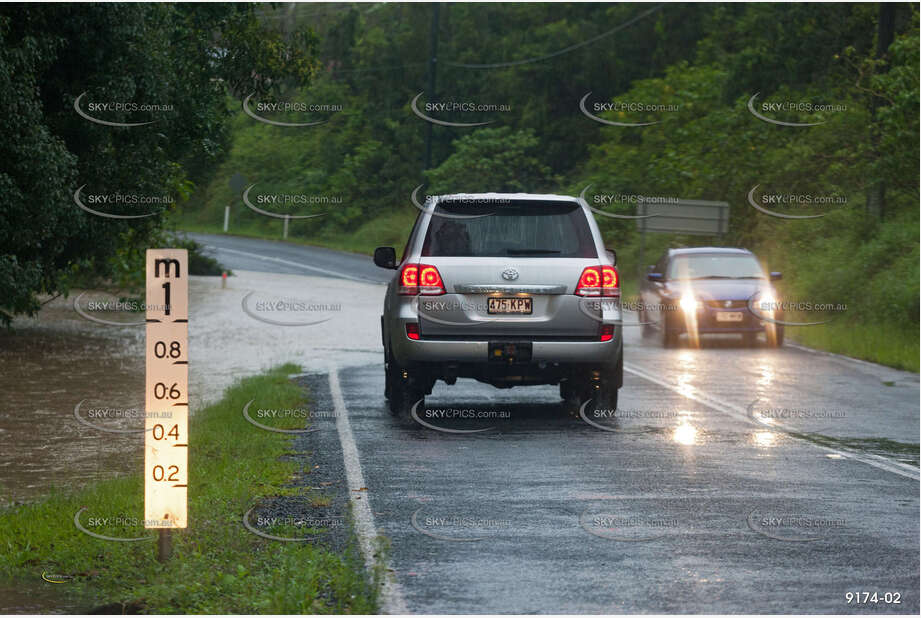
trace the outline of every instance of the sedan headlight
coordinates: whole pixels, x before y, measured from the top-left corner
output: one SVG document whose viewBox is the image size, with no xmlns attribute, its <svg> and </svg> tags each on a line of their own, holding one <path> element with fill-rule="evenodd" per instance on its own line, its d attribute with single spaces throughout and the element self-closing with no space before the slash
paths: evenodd
<svg viewBox="0 0 921 618">
<path fill-rule="evenodd" d="M 697 300 L 691 292 L 687 291 L 682 296 L 679 302 L 681 309 L 686 313 L 691 313 L 696 312 L 696 310 L 702 307 L 701 301 Z"/>
<path fill-rule="evenodd" d="M 762 311 L 772 311 L 776 309 L 777 301 L 771 290 L 763 291 L 759 296 L 758 303 Z"/>
</svg>

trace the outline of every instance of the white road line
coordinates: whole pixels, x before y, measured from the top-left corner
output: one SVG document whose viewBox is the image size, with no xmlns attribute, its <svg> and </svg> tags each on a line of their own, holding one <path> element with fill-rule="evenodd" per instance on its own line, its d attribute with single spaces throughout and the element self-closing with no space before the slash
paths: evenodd
<svg viewBox="0 0 921 618">
<path fill-rule="evenodd" d="M 338 435 L 342 448 L 348 488 L 355 521 L 356 531 L 367 569 L 371 574 L 377 565 L 375 558 L 376 550 L 375 543 L 378 535 L 370 505 L 370 491 L 358 491 L 366 487 L 357 448 L 352 431 L 343 395 L 340 387 L 337 368 L 330 368 L 328 375 L 330 390 L 334 406 Z M 407 614 L 408 612 L 399 584 L 387 569 L 384 573 L 380 594 L 381 611 L 387 614 Z"/>
<path fill-rule="evenodd" d="M 695 387 L 692 392 L 661 380 L 641 369 L 624 363 L 624 371 L 632 374 L 670 390 L 678 394 L 738 420 L 760 426 L 755 420 L 749 417 L 745 408 L 737 406 L 713 396 L 704 393 Z M 844 458 L 855 460 L 888 472 L 916 480 L 921 479 L 918 469 L 913 466 L 882 456 L 832 448 L 806 441 L 810 444 L 824 451 L 838 455 Z M 779 423 L 770 426 L 786 431 L 796 431 Z"/>
<path fill-rule="evenodd" d="M 249 257 L 296 267 L 321 273 L 364 283 L 369 283 L 383 285 L 383 283 L 366 278 L 359 277 L 341 272 L 317 267 L 298 262 L 283 259 L 275 257 L 270 257 L 248 252 L 220 247 L 213 245 L 203 245 L 205 249 L 210 249 L 243 255 Z"/>
</svg>

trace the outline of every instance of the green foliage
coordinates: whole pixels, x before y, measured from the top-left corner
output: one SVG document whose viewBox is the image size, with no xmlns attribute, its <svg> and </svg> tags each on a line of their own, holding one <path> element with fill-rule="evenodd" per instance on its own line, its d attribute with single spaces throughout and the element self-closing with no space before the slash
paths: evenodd
<svg viewBox="0 0 921 618">
<path fill-rule="evenodd" d="M 876 111 L 881 139 L 878 151 L 878 159 L 874 168 L 874 176 L 887 182 L 891 188 L 895 188 L 918 201 L 919 132 L 919 65 L 917 60 L 919 47 L 918 13 L 914 12 L 914 29 L 897 37 L 889 51 L 891 58 L 889 70 L 872 73 L 871 86 L 873 95 L 880 104 Z"/>
<path fill-rule="evenodd" d="M 751 247 L 774 269 L 786 271 L 783 286 L 787 294 L 824 302 L 848 302 L 847 320 L 854 325 L 889 324 L 906 332 L 917 332 L 918 74 L 918 10 L 910 5 L 895 6 L 895 42 L 878 58 L 876 37 L 879 5 L 670 4 L 612 33 L 648 9 L 634 5 L 498 4 L 440 6 L 437 93 L 425 92 L 432 5 L 296 7 L 291 14 L 265 13 L 297 28 L 309 24 L 318 34 L 322 69 L 308 88 L 291 86 L 281 94 L 287 99 L 344 105 L 325 125 L 299 129 L 273 128 L 238 113 L 234 123 L 234 148 L 211 183 L 199 188 L 182 218 L 200 229 L 221 225 L 224 206 L 232 203 L 231 231 L 279 237 L 282 223 L 245 210 L 226 184 L 234 173 L 242 173 L 267 193 L 307 193 L 341 198 L 319 218 L 291 222 L 290 235 L 302 241 L 361 250 L 384 244 L 401 244 L 400 225 L 416 214 L 408 199 L 414 187 L 427 182 L 426 192 L 523 190 L 578 193 L 590 183 L 593 192 L 721 200 L 731 203 L 731 234 L 723 239 L 659 236 L 647 239 L 646 262 L 669 244 L 721 243 Z M 781 220 L 761 214 L 749 205 L 746 197 L 755 186 L 757 194 L 805 194 L 847 198 L 835 207 L 785 210 L 790 214 L 827 214 L 812 221 Z M 509 111 L 492 113 L 432 112 L 438 119 L 461 122 L 494 121 L 486 128 L 432 126 L 411 113 L 408 102 L 423 91 L 421 100 L 502 105 Z M 636 222 L 598 218 L 610 245 L 617 249 L 628 283 L 640 268 Z M 590 92 L 589 101 L 673 106 L 662 112 L 600 112 L 601 117 L 624 122 L 659 122 L 636 128 L 600 125 L 579 113 L 579 101 Z M 767 115 L 783 121 L 824 123 L 813 127 L 783 127 L 758 120 L 747 109 L 748 100 L 757 93 L 757 104 L 776 102 L 839 106 L 839 110 L 782 111 Z M 882 220 L 866 215 L 866 194 L 877 185 L 885 190 Z M 432 169 L 421 171 L 428 132 L 432 135 Z M 854 277 L 859 278 L 861 293 L 854 298 Z"/>
<path fill-rule="evenodd" d="M 430 192 L 434 194 L 466 192 L 483 192 L 485 187 L 491 192 L 544 192 L 559 181 L 551 175 L 550 167 L 540 161 L 539 150 L 540 143 L 533 130 L 512 131 L 510 127 L 481 129 L 455 141 L 453 153 L 437 168 L 426 173 L 430 183 Z"/>
<path fill-rule="evenodd" d="M 63 251 L 66 238 L 70 237 L 68 217 L 59 205 L 70 200 L 70 185 L 76 173 L 76 158 L 67 149 L 63 141 L 47 128 L 38 95 L 39 76 L 48 64 L 47 58 L 61 48 L 61 40 L 52 37 L 23 39 L 17 45 L 11 40 L 10 17 L 0 14 L 0 105 L 6 112 L 0 116 L 0 132 L 4 137 L 0 142 L 0 190 L 5 199 L 0 215 L 0 322 L 8 323 L 13 313 L 32 313 L 40 307 L 33 291 L 54 288 L 59 263 L 55 257 Z"/>
<path fill-rule="evenodd" d="M 597 192 L 729 201 L 731 207 L 730 234 L 725 240 L 658 236 L 649 239 L 644 261 L 650 264 L 667 245 L 708 242 L 749 247 L 773 270 L 785 271 L 781 287 L 787 299 L 848 305 L 835 332 L 867 328 L 876 332 L 882 325 L 905 334 L 917 357 L 919 297 L 918 274 L 918 33 L 916 24 L 895 39 L 886 71 L 870 54 L 862 29 L 872 27 L 870 16 L 855 6 L 849 18 L 837 21 L 812 5 L 791 9 L 792 14 L 810 12 L 791 32 L 803 35 L 820 22 L 837 29 L 845 39 L 865 42 L 843 51 L 828 43 L 799 65 L 800 54 L 785 57 L 788 75 L 776 74 L 777 88 L 738 87 L 740 71 L 759 71 L 765 58 L 778 60 L 788 36 L 766 22 L 773 6 L 748 6 L 735 23 L 753 36 L 741 42 L 720 30 L 701 43 L 702 57 L 720 61 L 709 64 L 678 63 L 661 77 L 639 81 L 614 101 L 644 101 L 677 106 L 677 111 L 660 113 L 660 124 L 634 129 L 608 129 L 568 188 L 574 193 L 591 182 Z M 846 199 L 844 205 L 774 208 L 785 214 L 823 214 L 822 219 L 786 220 L 763 215 L 748 204 L 748 194 L 754 187 L 756 203 L 763 194 L 834 196 Z M 778 120 L 825 123 L 809 128 L 777 126 L 757 119 L 746 109 L 749 97 L 760 89 L 760 101 L 789 101 L 840 105 L 843 111 L 782 112 L 772 115 Z M 635 223 L 601 218 L 600 224 L 612 246 L 620 247 L 621 265 L 629 277 L 637 273 L 638 245 Z M 866 191 L 876 179 L 885 185 L 886 215 L 881 222 L 866 213 Z M 917 363 L 905 363 L 906 353 L 872 353 L 854 337 L 854 354 L 916 369 Z M 653 118 L 612 112 L 609 119 L 639 121 Z M 779 36 L 778 46 L 767 46 L 765 37 Z M 822 338 L 805 333 L 803 338 L 822 345 Z M 805 329 L 790 329 L 788 334 L 794 339 Z M 731 92 L 739 93 L 731 100 L 724 98 Z M 789 20 L 785 11 L 780 26 Z"/>
<path fill-rule="evenodd" d="M 118 194 L 132 197 L 167 196 L 166 213 L 191 193 L 195 183 L 204 182 L 223 153 L 228 139 L 226 97 L 228 91 L 269 95 L 285 80 L 304 85 L 315 70 L 314 39 L 310 33 L 294 33 L 289 42 L 262 26 L 250 5 L 181 4 L 8 4 L 0 7 L 0 101 L 7 112 L 0 121 L 5 138 L 0 146 L 0 188 L 6 197 L 0 216 L 0 322 L 8 323 L 16 313 L 32 313 L 39 307 L 37 295 L 67 291 L 70 278 L 82 274 L 118 276 L 127 269 L 142 268 L 142 262 L 125 262 L 155 238 L 167 215 L 125 220 L 98 217 L 77 208 L 73 195 L 80 186 L 88 194 Z M 80 95 L 84 112 L 92 102 L 160 106 L 152 110 L 91 111 L 89 115 L 111 122 L 151 122 L 135 127 L 104 126 L 83 118 L 73 108 Z M 139 214 L 137 204 L 102 209 L 115 214 Z"/>
<path fill-rule="evenodd" d="M 408 103 L 425 88 L 432 4 L 382 4 L 367 8 L 331 4 L 327 11 L 299 4 L 290 15 L 267 11 L 266 22 L 277 19 L 301 28 L 309 25 L 322 38 L 319 47 L 324 69 L 307 88 L 288 88 L 282 95 L 285 100 L 340 104 L 344 110 L 329 116 L 327 124 L 302 128 L 279 128 L 260 123 L 240 113 L 234 123 L 234 148 L 210 183 L 201 189 L 183 211 L 182 222 L 202 228 L 221 223 L 225 205 L 232 205 L 231 230 L 277 235 L 281 223 L 250 212 L 230 190 L 226 181 L 239 172 L 268 193 L 293 192 L 337 197 L 343 201 L 320 218 L 290 223 L 290 236 L 334 244 L 372 219 L 403 218 L 402 212 L 414 212 L 409 198 L 413 189 L 427 180 L 422 168 L 429 124 L 411 113 Z M 653 13 L 617 33 L 608 32 L 652 8 L 623 5 L 500 4 L 442 5 L 439 26 L 439 88 L 420 101 L 448 101 L 500 105 L 510 110 L 469 117 L 445 115 L 444 120 L 496 122 L 486 129 L 432 126 L 432 171 L 442 165 L 457 167 L 456 148 L 463 147 L 468 162 L 480 150 L 496 163 L 473 189 L 488 191 L 517 186 L 543 190 L 559 185 L 559 177 L 585 157 L 588 145 L 599 138 L 597 126 L 578 112 L 578 100 L 590 90 L 599 98 L 627 88 L 633 79 L 652 76 L 683 56 L 681 45 L 690 45 L 701 36 L 707 10 L 678 5 Z M 486 70 L 460 68 L 456 63 L 492 63 L 525 59 L 578 44 L 607 32 L 596 44 L 544 61 Z M 500 145 L 494 131 L 501 128 L 512 142 Z M 496 169 L 507 162 L 519 167 L 517 171 Z"/>
</svg>

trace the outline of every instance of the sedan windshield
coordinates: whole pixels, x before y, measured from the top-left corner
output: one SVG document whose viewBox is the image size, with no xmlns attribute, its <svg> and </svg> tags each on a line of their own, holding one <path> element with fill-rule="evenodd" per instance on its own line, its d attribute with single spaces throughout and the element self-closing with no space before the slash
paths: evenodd
<svg viewBox="0 0 921 618">
<path fill-rule="evenodd" d="M 666 275 L 668 279 L 764 279 L 764 274 L 758 262 L 753 256 L 745 254 L 734 255 L 716 254 L 694 254 L 675 256 L 670 262 Z"/>
</svg>

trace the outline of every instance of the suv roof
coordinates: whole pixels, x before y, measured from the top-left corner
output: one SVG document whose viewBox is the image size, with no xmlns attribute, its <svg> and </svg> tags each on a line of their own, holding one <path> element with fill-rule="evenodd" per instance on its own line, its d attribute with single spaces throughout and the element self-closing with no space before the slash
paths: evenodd
<svg viewBox="0 0 921 618">
<path fill-rule="evenodd" d="M 578 198 L 572 196 L 553 194 L 513 193 L 502 193 L 490 192 L 488 193 L 463 193 L 449 194 L 434 196 L 439 200 L 466 199 L 477 199 L 481 200 L 496 199 L 520 201 L 561 201 L 578 202 Z"/>
</svg>

